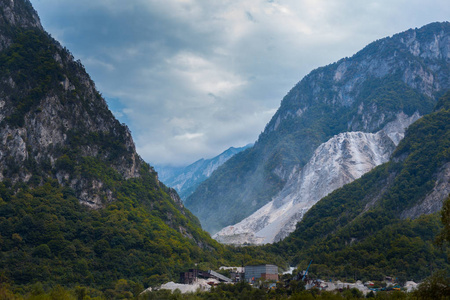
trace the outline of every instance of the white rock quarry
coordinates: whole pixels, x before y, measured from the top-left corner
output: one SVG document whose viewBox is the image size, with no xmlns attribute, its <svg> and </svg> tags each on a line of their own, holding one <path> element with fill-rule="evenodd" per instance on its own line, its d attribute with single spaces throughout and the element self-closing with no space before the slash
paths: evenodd
<svg viewBox="0 0 450 300">
<path fill-rule="evenodd" d="M 296 171 L 280 193 L 270 202 L 248 217 L 235 225 L 225 227 L 213 236 L 217 241 L 227 244 L 263 244 L 276 242 L 282 239 L 295 230 L 296 225 L 313 205 L 331 192 L 357 179 L 375 167 L 387 161 L 398 143 L 403 138 L 406 127 L 419 118 L 418 114 L 409 117 L 403 113 L 399 113 L 396 120 L 387 124 L 382 130 L 376 133 L 352 132 L 347 132 L 339 134 L 319 146 L 308 163 L 300 170 Z"/>
<path fill-rule="evenodd" d="M 365 295 L 369 293 L 370 292 L 369 288 L 365 286 L 362 282 L 358 280 L 356 283 L 349 283 L 338 281 L 335 283 L 326 283 L 326 285 L 325 290 L 330 291 L 345 289 L 350 289 L 355 288 L 362 292 Z"/>
<path fill-rule="evenodd" d="M 170 290 L 173 292 L 178 289 L 182 294 L 189 293 L 194 293 L 198 291 L 208 291 L 212 288 L 211 287 L 208 283 L 212 282 L 216 284 L 220 282 L 214 279 L 197 279 L 197 282 L 193 284 L 183 284 L 171 282 L 166 283 L 161 285 L 160 289 Z M 142 292 L 145 293 L 146 291 Z"/>
<path fill-rule="evenodd" d="M 406 288 L 408 293 L 413 291 L 417 289 L 418 284 L 413 281 L 407 281 L 405 284 L 405 288 Z"/>
</svg>

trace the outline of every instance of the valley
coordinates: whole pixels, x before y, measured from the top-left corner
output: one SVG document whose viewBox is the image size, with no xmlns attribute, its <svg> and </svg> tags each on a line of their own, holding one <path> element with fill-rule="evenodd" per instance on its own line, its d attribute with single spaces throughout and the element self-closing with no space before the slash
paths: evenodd
<svg viewBox="0 0 450 300">
<path fill-rule="evenodd" d="M 167 185 L 173 187 L 177 192 L 183 201 L 194 192 L 198 185 L 209 177 L 219 167 L 234 155 L 251 147 L 252 145 L 250 144 L 246 146 L 235 148 L 236 147 L 231 147 L 217 156 L 209 159 L 201 159 L 187 166 L 183 167 L 159 166 L 154 166 L 159 175 L 159 179 Z"/>
<path fill-rule="evenodd" d="M 361 298 L 369 295 L 386 299 L 432 299 L 436 296 L 449 297 L 450 249 L 450 22 L 436 22 L 374 41 L 352 56 L 311 71 L 288 92 L 255 143 L 239 148 L 232 147 L 211 159 L 201 159 L 184 167 L 152 166 L 141 157 L 130 129 L 116 118 L 84 66 L 67 48 L 45 31 L 30 0 L 0 0 L 0 299 L 340 299 Z M 201 278 L 204 290 L 181 295 L 175 282 L 198 283 Z M 232 274 L 238 280 L 232 284 L 224 284 Z M 222 266 L 235 266 L 236 272 Z M 201 135 L 186 135 L 193 139 Z"/>
</svg>

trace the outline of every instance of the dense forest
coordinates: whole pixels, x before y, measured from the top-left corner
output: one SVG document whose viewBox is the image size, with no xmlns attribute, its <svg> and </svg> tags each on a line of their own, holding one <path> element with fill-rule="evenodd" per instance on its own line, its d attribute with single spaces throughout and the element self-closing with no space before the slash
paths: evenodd
<svg viewBox="0 0 450 300">
<path fill-rule="evenodd" d="M 270 261 L 279 265 L 284 265 L 283 259 L 274 255 L 269 256 L 257 248 L 243 248 L 237 249 L 227 248 L 212 240 L 207 233 L 202 230 L 171 206 L 167 190 L 154 188 L 155 181 L 145 177 L 114 183 L 117 187 L 118 199 L 104 209 L 93 210 L 81 205 L 70 188 L 63 187 L 54 180 L 46 180 L 45 184 L 33 188 L 26 185 L 17 185 L 12 187 L 6 182 L 0 184 L 0 242 L 1 247 L 0 266 L 1 281 L 15 286 L 18 291 L 25 292 L 34 288 L 36 283 L 46 288 L 59 284 L 67 287 L 86 286 L 104 291 L 107 295 L 117 284 L 125 282 L 140 292 L 146 287 L 173 280 L 178 281 L 179 273 L 195 266 L 204 269 L 216 269 L 222 265 L 235 265 L 260 263 Z M 177 230 L 181 226 L 193 235 L 187 237 Z M 170 215 L 170 220 L 166 219 L 166 215 Z"/>
</svg>

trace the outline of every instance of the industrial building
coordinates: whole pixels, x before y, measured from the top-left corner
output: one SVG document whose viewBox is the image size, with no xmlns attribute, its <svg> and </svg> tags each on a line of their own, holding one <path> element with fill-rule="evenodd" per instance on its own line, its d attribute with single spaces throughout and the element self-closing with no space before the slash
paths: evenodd
<svg viewBox="0 0 450 300">
<path fill-rule="evenodd" d="M 245 280 L 248 282 L 254 282 L 257 280 L 271 280 L 278 281 L 278 268 L 276 265 L 264 264 L 266 265 L 261 265 L 245 266 Z"/>
<path fill-rule="evenodd" d="M 180 283 L 185 284 L 192 284 L 196 282 L 197 278 L 202 278 L 204 279 L 213 278 L 221 282 L 225 282 L 229 283 L 233 281 L 229 278 L 223 275 L 212 270 L 207 271 L 203 271 L 196 269 L 189 269 L 188 272 L 184 272 L 180 273 Z"/>
</svg>

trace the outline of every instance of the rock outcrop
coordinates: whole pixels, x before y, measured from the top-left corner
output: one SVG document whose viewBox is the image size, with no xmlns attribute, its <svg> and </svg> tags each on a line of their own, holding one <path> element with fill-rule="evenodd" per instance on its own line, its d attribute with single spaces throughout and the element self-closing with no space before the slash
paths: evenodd
<svg viewBox="0 0 450 300">
<path fill-rule="evenodd" d="M 401 217 L 405 219 L 408 218 L 413 219 L 417 218 L 422 215 L 426 214 L 430 214 L 439 211 L 443 207 L 443 202 L 450 194 L 450 163 L 446 163 L 439 171 L 437 175 L 437 179 L 433 188 L 431 192 L 420 202 L 416 204 L 412 207 L 402 212 Z"/>
<path fill-rule="evenodd" d="M 82 164 L 89 164 L 84 158 L 90 157 L 111 167 L 126 179 L 140 176 L 143 161 L 136 152 L 134 143 L 127 127 L 116 120 L 108 108 L 106 103 L 79 61 L 75 61 L 71 53 L 48 35 L 42 28 L 38 16 L 28 1 L 0 0 L 0 59 L 2 67 L 0 71 L 0 180 L 8 179 L 12 184 L 20 182 L 38 184 L 49 177 L 57 179 L 59 183 L 73 188 L 81 202 L 97 209 L 114 198 L 111 191 L 101 178 L 92 178 L 84 176 L 76 170 Z"/>
</svg>

